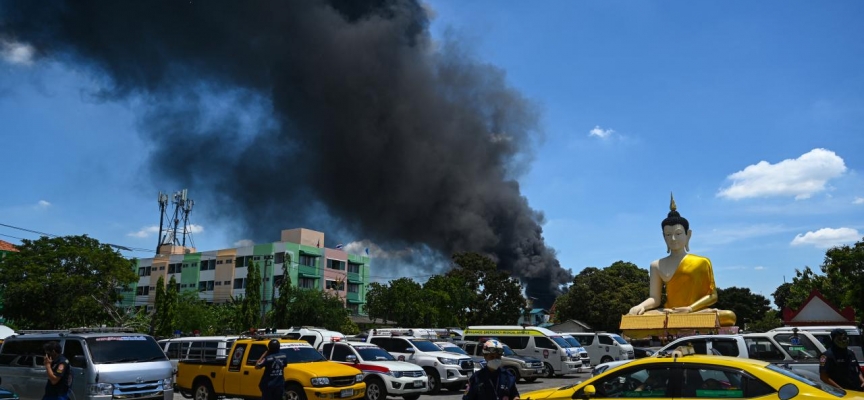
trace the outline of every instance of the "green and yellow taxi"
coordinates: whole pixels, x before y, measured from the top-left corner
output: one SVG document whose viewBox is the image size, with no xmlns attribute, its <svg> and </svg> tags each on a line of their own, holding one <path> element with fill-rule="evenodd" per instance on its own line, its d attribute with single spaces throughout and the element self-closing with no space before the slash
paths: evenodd
<svg viewBox="0 0 864 400">
<path fill-rule="evenodd" d="M 521 395 L 521 400 L 557 400 L 619 398 L 708 399 L 864 399 L 864 392 L 847 391 L 830 386 L 822 382 L 813 382 L 777 365 L 757 360 L 721 356 L 688 354 L 678 351 L 671 354 L 636 360 L 573 385 L 529 392 Z"/>
</svg>

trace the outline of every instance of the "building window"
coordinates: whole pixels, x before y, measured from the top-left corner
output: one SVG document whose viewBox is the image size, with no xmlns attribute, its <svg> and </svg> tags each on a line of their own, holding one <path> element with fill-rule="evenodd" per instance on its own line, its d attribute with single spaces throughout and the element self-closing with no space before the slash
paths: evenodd
<svg viewBox="0 0 864 400">
<path fill-rule="evenodd" d="M 312 289 L 317 287 L 316 283 L 316 279 L 308 278 L 300 278 L 298 283 L 298 287 L 301 288 L 308 289 Z"/>
<path fill-rule="evenodd" d="M 274 287 L 280 287 L 284 281 L 284 275 L 279 275 L 274 277 Z"/>
<path fill-rule="evenodd" d="M 246 256 L 244 257 L 237 257 L 236 259 L 235 268 L 240 268 L 247 267 L 251 261 L 252 260 L 252 256 Z"/>
<path fill-rule="evenodd" d="M 180 285 L 179 283 L 175 285 L 175 289 L 178 293 L 179 292 L 181 288 L 181 283 Z"/>
<path fill-rule="evenodd" d="M 346 308 L 347 308 L 352 315 L 358 315 L 359 313 L 359 304 L 355 304 L 351 303 L 353 304 L 348 304 Z"/>
<path fill-rule="evenodd" d="M 284 263 L 285 257 L 285 253 L 283 252 L 278 252 L 280 253 L 275 253 L 275 263 L 278 264 Z"/>
<path fill-rule="evenodd" d="M 214 290 L 214 281 L 202 281 L 200 282 L 199 283 L 199 292 L 206 291 L 210 291 Z"/>
<path fill-rule="evenodd" d="M 215 284 L 215 286 L 221 286 L 222 282 L 223 281 L 216 281 Z"/>
<path fill-rule="evenodd" d="M 140 267 L 138 272 L 139 274 L 139 276 L 150 276 L 151 274 L 151 267 L 147 266 L 149 267 Z"/>
<path fill-rule="evenodd" d="M 237 278 L 239 279 L 234 279 L 234 284 L 233 288 L 236 289 L 245 289 L 246 285 L 246 278 Z"/>
<path fill-rule="evenodd" d="M 301 254 L 299 258 L 299 264 L 304 266 L 308 266 L 315 267 L 316 265 L 315 261 L 316 257 Z"/>
<path fill-rule="evenodd" d="M 217 262 L 217 260 L 205 260 L 200 262 L 200 271 L 213 270 L 215 270 Z"/>
<path fill-rule="evenodd" d="M 160 271 L 165 270 L 165 266 L 160 266 L 159 269 Z"/>
<path fill-rule="evenodd" d="M 345 263 L 344 261 L 329 259 L 327 261 L 327 268 L 331 269 L 340 270 L 345 270 Z"/>
<path fill-rule="evenodd" d="M 347 272 L 350 273 L 354 273 L 359 274 L 360 272 L 360 270 L 361 264 L 352 263 L 348 263 L 348 268 Z"/>
<path fill-rule="evenodd" d="M 227 285 L 226 286 L 231 284 L 231 281 L 229 280 L 227 280 L 223 282 L 223 285 Z"/>
<path fill-rule="evenodd" d="M 143 287 L 137 287 L 136 290 L 136 295 L 140 296 L 145 295 L 149 295 L 149 287 L 145 286 Z"/>
<path fill-rule="evenodd" d="M 227 259 L 226 261 L 225 259 L 225 264 L 233 264 L 233 261 L 235 260 L 231 259 Z"/>
<path fill-rule="evenodd" d="M 218 260 L 217 259 L 216 264 L 222 265 L 220 264 L 223 264 L 223 260 Z M 229 260 L 225 260 L 227 264 L 227 261 L 231 261 Z"/>
<path fill-rule="evenodd" d="M 326 280 L 325 283 L 325 287 L 326 289 L 330 289 L 338 291 L 344 291 L 344 282 L 342 281 L 330 280 Z"/>
<path fill-rule="evenodd" d="M 348 288 L 348 292 L 351 293 L 359 293 L 359 284 L 357 284 L 349 283 Z"/>
</svg>

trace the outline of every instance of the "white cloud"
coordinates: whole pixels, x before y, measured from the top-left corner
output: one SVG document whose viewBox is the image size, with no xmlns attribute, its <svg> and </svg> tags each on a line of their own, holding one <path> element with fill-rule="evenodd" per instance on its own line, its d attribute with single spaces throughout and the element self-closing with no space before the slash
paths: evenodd
<svg viewBox="0 0 864 400">
<path fill-rule="evenodd" d="M 758 266 L 754 267 L 754 270 L 763 270 L 767 269 L 763 266 Z"/>
<path fill-rule="evenodd" d="M 146 238 L 155 234 L 158 234 L 159 230 L 158 226 L 152 225 L 154 226 L 147 226 L 136 232 L 132 232 L 127 234 L 127 236 L 139 238 Z"/>
<path fill-rule="evenodd" d="M 190 233 L 195 234 L 200 233 L 204 231 L 204 229 L 202 226 L 194 224 L 190 224 L 187 228 L 187 232 Z"/>
<path fill-rule="evenodd" d="M 697 232 L 693 232 L 694 238 L 699 234 L 699 241 L 712 245 L 722 245 L 752 238 L 766 236 L 792 231 L 796 229 L 774 224 L 755 224 L 753 225 L 745 225 L 731 226 L 714 229 L 705 233 Z"/>
<path fill-rule="evenodd" d="M 43 200 L 39 200 L 37 204 L 37 208 L 42 208 L 42 209 L 50 207 L 52 205 L 50 202 Z"/>
<path fill-rule="evenodd" d="M 728 187 L 720 190 L 716 196 L 737 200 L 748 198 L 779 196 L 794 196 L 796 200 L 810 198 L 813 194 L 826 190 L 826 183 L 830 180 L 841 176 L 847 169 L 842 158 L 836 155 L 833 151 L 818 148 L 812 150 L 796 159 L 787 159 L 773 165 L 763 160 L 754 165 L 747 166 L 744 170 L 733 173 L 726 178 L 733 183 Z"/>
<path fill-rule="evenodd" d="M 819 248 L 826 249 L 841 245 L 847 244 L 855 242 L 861 238 L 861 234 L 856 229 L 843 227 L 838 229 L 828 228 L 823 228 L 816 231 L 809 231 L 803 235 L 799 234 L 789 243 L 793 246 L 809 245 Z"/>
<path fill-rule="evenodd" d="M 254 245 L 253 241 L 249 239 L 242 239 L 233 243 L 234 247 L 249 247 Z"/>
<path fill-rule="evenodd" d="M 864 204 L 864 197 L 856 197 L 853 202 L 853 204 L 860 205 L 860 204 Z"/>
<path fill-rule="evenodd" d="M 35 51 L 33 47 L 27 44 L 23 43 L 7 41 L 2 41 L 0 44 L 0 56 L 9 63 L 16 64 L 28 65 L 32 64 Z"/>
<path fill-rule="evenodd" d="M 603 129 L 599 126 L 595 126 L 594 128 L 589 131 L 589 136 L 594 136 L 598 137 L 602 139 L 605 139 L 611 136 L 615 131 L 611 129 Z"/>
</svg>

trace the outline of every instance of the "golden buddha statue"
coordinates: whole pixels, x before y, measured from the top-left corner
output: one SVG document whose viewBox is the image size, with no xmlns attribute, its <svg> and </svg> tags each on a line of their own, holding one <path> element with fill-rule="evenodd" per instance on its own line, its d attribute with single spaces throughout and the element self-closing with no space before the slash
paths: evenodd
<svg viewBox="0 0 864 400">
<path fill-rule="evenodd" d="M 630 309 L 628 315 L 637 315 L 657 313 L 681 313 L 716 312 L 721 326 L 735 326 L 736 317 L 733 311 L 707 308 L 717 302 L 718 296 L 711 264 L 709 258 L 687 253 L 692 232 L 689 228 L 689 222 L 679 214 L 673 197 L 670 202 L 670 211 L 666 219 L 662 221 L 661 226 L 669 255 L 650 264 L 650 283 L 649 298 Z M 662 287 L 666 285 L 666 302 L 662 310 L 656 310 L 661 304 Z"/>
</svg>

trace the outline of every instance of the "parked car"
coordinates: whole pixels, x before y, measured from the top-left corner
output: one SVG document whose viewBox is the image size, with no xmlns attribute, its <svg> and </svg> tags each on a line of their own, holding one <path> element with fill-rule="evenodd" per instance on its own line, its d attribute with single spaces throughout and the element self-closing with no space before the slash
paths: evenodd
<svg viewBox="0 0 864 400">
<path fill-rule="evenodd" d="M 595 398 L 634 398 L 638 397 L 669 398 L 771 398 L 777 399 L 810 398 L 814 399 L 853 398 L 861 399 L 861 393 L 850 392 L 827 385 L 820 381 L 809 380 L 778 366 L 763 361 L 732 357 L 693 354 L 678 356 L 669 355 L 645 358 L 633 361 L 582 382 L 567 386 L 522 393 L 520 398 L 535 400 L 562 400 Z"/>
<path fill-rule="evenodd" d="M 187 359 L 208 360 L 227 357 L 229 351 L 234 341 L 240 337 L 237 336 L 193 336 L 189 337 L 184 337 L 159 340 L 159 344 L 171 362 L 176 373 L 178 361 Z"/>
<path fill-rule="evenodd" d="M 422 339 L 411 336 L 372 336 L 367 340 L 371 343 L 379 346 L 393 355 L 400 361 L 407 361 L 421 366 L 429 377 L 429 392 L 433 394 L 439 393 L 442 387 L 452 391 L 459 391 L 466 385 L 470 376 L 474 370 L 474 363 L 470 357 L 443 351 L 428 339 Z"/>
<path fill-rule="evenodd" d="M 502 368 L 507 369 L 516 377 L 517 381 L 521 378 L 529 383 L 535 381 L 546 372 L 543 362 L 537 358 L 521 356 L 517 354 L 508 346 L 504 345 L 504 353 L 502 357 Z M 458 343 L 469 355 L 482 357 L 482 344 L 485 342 L 464 341 Z M 482 365 L 485 367 L 485 358 Z"/>
<path fill-rule="evenodd" d="M 579 341 L 587 352 L 593 365 L 620 360 L 630 360 L 635 359 L 634 350 L 633 346 L 627 342 L 624 338 L 617 334 L 604 332 L 575 332 L 566 334 L 575 337 Z"/>
<path fill-rule="evenodd" d="M 383 400 L 390 396 L 400 396 L 406 400 L 416 400 L 428 389 L 428 378 L 422 368 L 414 364 L 402 361 L 397 361 L 393 356 L 376 345 L 365 343 L 345 342 L 326 343 L 322 347 L 322 351 L 326 359 L 357 368 L 363 372 L 366 385 L 366 400 Z"/>
<path fill-rule="evenodd" d="M 470 357 L 474 363 L 474 373 L 478 372 L 480 369 L 485 368 L 486 364 L 485 358 L 481 355 L 473 355 L 468 353 L 461 347 L 454 342 L 444 341 L 434 341 L 433 343 L 443 350 L 443 351 L 461 355 Z"/>
</svg>

